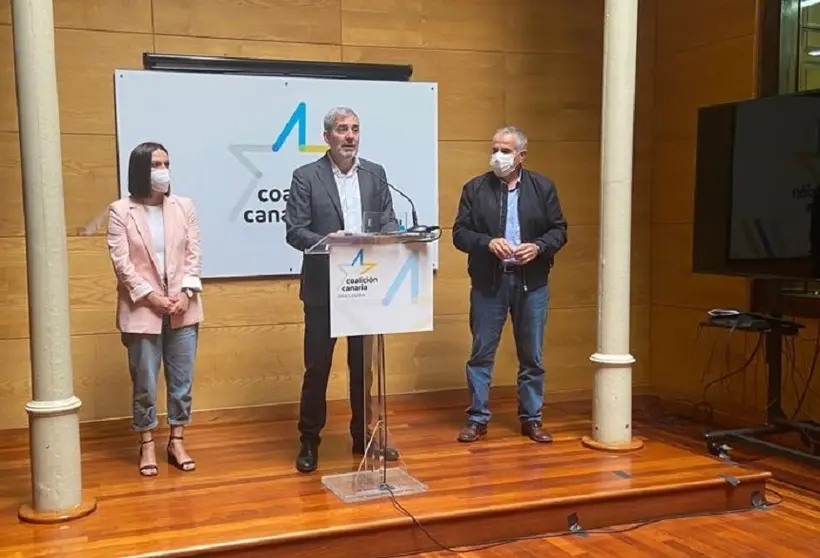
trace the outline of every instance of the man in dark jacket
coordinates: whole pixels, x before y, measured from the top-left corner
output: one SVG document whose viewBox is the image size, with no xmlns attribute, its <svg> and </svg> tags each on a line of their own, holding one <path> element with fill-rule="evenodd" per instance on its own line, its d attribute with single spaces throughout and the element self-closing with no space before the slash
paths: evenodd
<svg viewBox="0 0 820 558">
<path fill-rule="evenodd" d="M 354 233 L 362 233 L 364 213 L 381 213 L 383 231 L 395 230 L 397 226 L 385 170 L 381 165 L 358 157 L 360 130 L 359 118 L 351 108 L 337 107 L 328 112 L 324 121 L 324 138 L 329 147 L 325 156 L 296 169 L 293 173 L 286 209 L 286 240 L 289 245 L 304 252 L 320 242 L 328 234 L 343 230 Z M 296 461 L 297 471 L 309 473 L 318 468 L 318 451 L 321 433 L 326 423 L 326 394 L 336 340 L 330 336 L 329 260 L 327 255 L 306 253 L 302 262 L 300 295 L 304 308 L 304 350 L 305 370 L 302 386 L 298 424 L 301 446 Z M 348 337 L 349 389 L 352 415 L 350 425 L 353 454 L 364 454 L 370 436 L 370 361 L 367 340 L 361 336 Z M 397 450 L 387 447 L 385 456 L 388 461 L 396 461 L 399 457 Z"/>
<path fill-rule="evenodd" d="M 473 339 L 471 353 L 466 369 L 471 400 L 466 424 L 457 436 L 460 442 L 473 442 L 485 435 L 490 417 L 489 394 L 495 357 L 508 311 L 511 317 L 519 362 L 518 377 L 518 403 L 522 434 L 541 444 L 553 440 L 541 425 L 545 375 L 542 352 L 549 296 L 548 278 L 555 256 L 567 241 L 567 228 L 554 183 L 548 178 L 523 168 L 527 150 L 527 137 L 520 129 L 505 126 L 496 133 L 492 140 L 491 171 L 470 180 L 464 185 L 453 230 L 453 241 L 456 248 L 468 254 L 468 272 L 471 279 L 470 304 L 470 327 Z"/>
</svg>

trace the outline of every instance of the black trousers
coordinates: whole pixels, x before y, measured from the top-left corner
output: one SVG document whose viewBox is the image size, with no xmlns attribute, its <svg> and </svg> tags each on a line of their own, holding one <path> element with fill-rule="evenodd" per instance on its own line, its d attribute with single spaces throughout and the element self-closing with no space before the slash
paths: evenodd
<svg viewBox="0 0 820 558">
<path fill-rule="evenodd" d="M 319 443 L 321 430 L 325 427 L 327 415 L 326 394 L 336 340 L 330 337 L 330 313 L 329 306 L 304 305 L 305 326 L 304 335 L 304 352 L 305 372 L 302 385 L 298 427 L 300 434 L 300 442 Z M 372 383 L 371 356 L 365 366 L 365 353 L 373 354 L 369 350 L 370 341 L 361 336 L 347 338 L 348 348 L 349 387 L 351 409 L 350 434 L 354 440 L 364 440 L 367 424 L 371 415 L 370 387 Z"/>
</svg>

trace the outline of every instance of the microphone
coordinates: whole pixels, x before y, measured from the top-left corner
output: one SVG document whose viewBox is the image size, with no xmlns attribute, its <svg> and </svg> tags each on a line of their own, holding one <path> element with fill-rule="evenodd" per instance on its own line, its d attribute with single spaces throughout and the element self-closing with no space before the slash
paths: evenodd
<svg viewBox="0 0 820 558">
<path fill-rule="evenodd" d="M 407 232 L 416 233 L 423 233 L 432 232 L 438 230 L 439 226 L 431 226 L 419 225 L 415 204 L 411 198 L 401 190 L 377 174 L 365 168 L 359 163 L 356 170 L 361 170 L 373 176 L 386 185 L 391 189 L 396 192 L 409 202 L 411 209 L 412 228 L 407 229 Z"/>
</svg>

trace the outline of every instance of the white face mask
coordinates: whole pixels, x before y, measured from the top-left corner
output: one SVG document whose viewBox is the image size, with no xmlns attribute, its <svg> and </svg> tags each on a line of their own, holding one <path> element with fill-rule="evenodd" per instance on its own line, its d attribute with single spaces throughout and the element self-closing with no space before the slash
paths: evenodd
<svg viewBox="0 0 820 558">
<path fill-rule="evenodd" d="M 515 169 L 514 158 L 515 158 L 513 153 L 494 152 L 491 157 L 490 164 L 495 174 L 500 177 L 506 176 Z"/>
<path fill-rule="evenodd" d="M 170 173 L 168 169 L 154 169 L 151 173 L 151 185 L 153 190 L 159 193 L 164 194 L 169 191 L 170 183 Z"/>
</svg>

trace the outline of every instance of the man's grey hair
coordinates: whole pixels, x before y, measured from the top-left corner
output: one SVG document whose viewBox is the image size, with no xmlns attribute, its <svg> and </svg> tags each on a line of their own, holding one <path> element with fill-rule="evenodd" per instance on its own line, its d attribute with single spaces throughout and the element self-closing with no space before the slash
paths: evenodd
<svg viewBox="0 0 820 558">
<path fill-rule="evenodd" d="M 338 106 L 330 109 L 324 118 L 324 130 L 329 132 L 333 129 L 336 122 L 339 118 L 344 117 L 352 116 L 358 119 L 358 115 L 349 107 Z"/>
<path fill-rule="evenodd" d="M 520 151 L 527 149 L 528 139 L 526 134 L 520 129 L 514 126 L 506 126 L 497 130 L 495 135 L 515 135 L 516 137 L 517 149 Z"/>
</svg>

